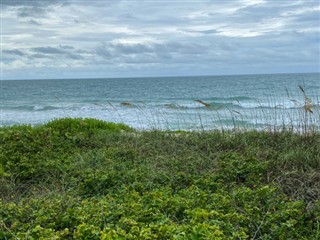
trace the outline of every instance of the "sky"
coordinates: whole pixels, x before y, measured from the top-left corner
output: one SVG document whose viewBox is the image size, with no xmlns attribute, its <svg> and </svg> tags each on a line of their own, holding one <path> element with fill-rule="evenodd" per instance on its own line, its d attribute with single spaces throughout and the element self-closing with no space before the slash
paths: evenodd
<svg viewBox="0 0 320 240">
<path fill-rule="evenodd" d="M 105 78 L 126 77 L 138 77 L 247 74 L 310 72 L 320 72 L 320 4 L 318 0 L 240 0 L 218 1 L 141 0 L 137 1 L 107 0 L 85 1 L 55 0 L 20 0 L 0 0 L 1 8 L 1 79 Z"/>
</svg>

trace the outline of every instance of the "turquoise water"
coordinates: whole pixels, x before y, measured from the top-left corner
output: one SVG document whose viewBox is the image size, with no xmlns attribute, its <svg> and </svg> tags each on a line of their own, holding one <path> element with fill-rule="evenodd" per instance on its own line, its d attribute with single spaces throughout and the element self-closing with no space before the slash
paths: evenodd
<svg viewBox="0 0 320 240">
<path fill-rule="evenodd" d="M 87 117 L 96 118 L 108 121 L 124 123 L 138 129 L 185 129 L 189 130 L 242 127 L 263 128 L 285 124 L 298 126 L 305 115 L 303 110 L 304 96 L 299 88 L 300 84 L 312 101 L 314 112 L 308 119 L 315 125 L 319 124 L 320 73 L 311 73 L 309 74 L 286 74 L 222 76 L 180 77 L 106 79 L 77 79 L 1 81 L 1 125 L 26 124 L 37 124 L 44 123 L 56 118 L 67 117 Z"/>
</svg>

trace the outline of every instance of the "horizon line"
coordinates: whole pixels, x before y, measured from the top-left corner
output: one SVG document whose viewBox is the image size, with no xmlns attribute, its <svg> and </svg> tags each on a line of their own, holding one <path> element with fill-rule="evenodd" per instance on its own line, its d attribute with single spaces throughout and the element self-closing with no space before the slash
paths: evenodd
<svg viewBox="0 0 320 240">
<path fill-rule="evenodd" d="M 230 76 L 244 76 L 249 75 L 247 76 L 254 75 L 281 75 L 290 74 L 294 75 L 299 74 L 320 74 L 320 70 L 319 72 L 291 72 L 271 73 L 256 73 L 236 74 L 226 74 L 206 75 L 174 75 L 154 76 L 145 76 L 125 77 L 82 77 L 78 78 L 74 77 L 68 78 L 45 78 L 25 79 L 0 79 L 0 81 L 29 81 L 36 80 L 34 81 L 49 80 L 75 80 L 96 79 L 124 79 L 151 78 L 172 78 L 193 77 L 209 77 Z"/>
</svg>

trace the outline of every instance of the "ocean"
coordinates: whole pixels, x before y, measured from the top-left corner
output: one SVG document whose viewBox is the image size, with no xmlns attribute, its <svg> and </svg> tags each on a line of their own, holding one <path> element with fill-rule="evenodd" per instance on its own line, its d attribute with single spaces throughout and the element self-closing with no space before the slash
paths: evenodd
<svg viewBox="0 0 320 240">
<path fill-rule="evenodd" d="M 280 127 L 284 125 L 298 127 L 304 122 L 308 121 L 312 125 L 319 128 L 320 73 L 308 73 L 306 74 L 282 74 L 217 76 L 140 78 L 94 79 L 22 80 L 0 81 L 1 91 L 0 126 L 23 124 L 37 125 L 59 118 L 71 117 L 76 118 L 95 118 L 112 122 L 124 123 L 134 128 L 146 130 L 154 129 L 175 130 L 198 130 L 242 128 L 265 129 L 272 127 Z M 307 104 L 313 113 L 303 107 Z M 299 85 L 305 92 L 305 96 Z"/>
</svg>

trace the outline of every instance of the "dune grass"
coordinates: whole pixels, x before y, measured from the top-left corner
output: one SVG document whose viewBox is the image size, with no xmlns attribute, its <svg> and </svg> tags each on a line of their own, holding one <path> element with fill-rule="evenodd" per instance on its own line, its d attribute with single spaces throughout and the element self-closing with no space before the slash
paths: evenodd
<svg viewBox="0 0 320 240">
<path fill-rule="evenodd" d="M 315 131 L 308 134 L 299 134 L 292 131 L 267 132 L 263 131 L 208 131 L 196 132 L 174 131 L 137 131 L 125 125 L 105 122 L 93 119 L 75 119 L 68 118 L 55 120 L 41 126 L 29 126 L 25 125 L 0 128 L 0 239 L 320 239 L 320 133 Z"/>
</svg>

